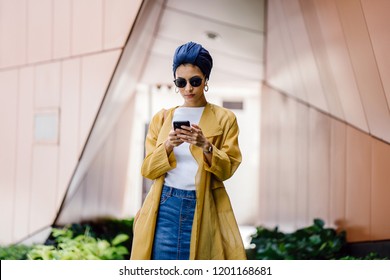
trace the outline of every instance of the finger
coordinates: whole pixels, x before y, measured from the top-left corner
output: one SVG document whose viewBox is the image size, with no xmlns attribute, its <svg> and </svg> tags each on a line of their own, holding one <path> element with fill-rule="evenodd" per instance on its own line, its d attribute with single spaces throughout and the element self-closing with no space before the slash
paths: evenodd
<svg viewBox="0 0 390 280">
<path fill-rule="evenodd" d="M 176 143 L 179 139 L 178 135 L 176 133 L 174 134 L 169 135 L 169 139 L 171 142 L 175 142 Z"/>
<path fill-rule="evenodd" d="M 180 135 L 184 135 L 191 136 L 192 134 L 193 133 L 189 130 L 179 130 L 181 131 L 177 134 Z"/>
<path fill-rule="evenodd" d="M 194 132 L 201 133 L 202 131 L 202 130 L 198 125 L 194 124 L 192 124 L 192 128 Z"/>
<path fill-rule="evenodd" d="M 187 139 L 189 136 L 190 135 L 186 134 L 182 133 L 184 134 L 178 134 L 178 137 L 183 140 Z"/>
<path fill-rule="evenodd" d="M 177 146 L 183 143 L 183 140 L 178 137 L 176 138 L 172 141 L 173 145 Z"/>
<path fill-rule="evenodd" d="M 187 142 L 192 141 L 193 140 L 191 136 L 189 135 L 182 134 L 179 136 L 182 141 Z"/>
<path fill-rule="evenodd" d="M 183 126 L 181 127 L 182 129 L 180 130 L 185 131 L 191 132 L 192 131 L 192 127 L 187 126 Z"/>
</svg>

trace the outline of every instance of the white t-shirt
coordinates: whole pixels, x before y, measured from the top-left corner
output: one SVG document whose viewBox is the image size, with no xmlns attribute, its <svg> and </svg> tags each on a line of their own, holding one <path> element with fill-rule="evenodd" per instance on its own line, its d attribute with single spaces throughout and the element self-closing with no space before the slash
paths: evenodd
<svg viewBox="0 0 390 280">
<path fill-rule="evenodd" d="M 167 172 L 164 184 L 168 186 L 180 189 L 189 190 L 195 190 L 195 176 L 198 169 L 198 165 L 195 159 L 192 155 L 190 151 L 190 144 L 185 142 L 178 146 L 173 149 L 177 164 L 175 168 Z M 199 124 L 200 119 L 202 114 L 205 107 L 179 107 L 175 109 L 172 121 L 190 121 L 191 124 Z"/>
</svg>

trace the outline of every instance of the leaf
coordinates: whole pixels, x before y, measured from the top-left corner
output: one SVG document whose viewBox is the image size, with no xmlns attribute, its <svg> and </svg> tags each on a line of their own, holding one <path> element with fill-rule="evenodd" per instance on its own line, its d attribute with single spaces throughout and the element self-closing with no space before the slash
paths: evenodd
<svg viewBox="0 0 390 280">
<path fill-rule="evenodd" d="M 310 236 L 309 239 L 312 244 L 317 245 L 321 243 L 321 239 L 319 235 L 312 235 L 314 236 Z"/>
<path fill-rule="evenodd" d="M 116 246 L 120 244 L 129 239 L 129 236 L 125 234 L 120 234 L 118 235 L 113 239 L 111 243 L 112 243 L 112 245 Z"/>
<path fill-rule="evenodd" d="M 323 228 L 325 224 L 323 220 L 321 219 L 314 219 L 314 224 L 319 227 L 322 228 Z"/>
</svg>

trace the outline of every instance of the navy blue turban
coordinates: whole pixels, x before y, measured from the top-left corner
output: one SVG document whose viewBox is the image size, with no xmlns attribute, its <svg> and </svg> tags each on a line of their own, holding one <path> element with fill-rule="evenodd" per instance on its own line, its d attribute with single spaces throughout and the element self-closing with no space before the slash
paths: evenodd
<svg viewBox="0 0 390 280">
<path fill-rule="evenodd" d="M 202 47 L 202 45 L 192 42 L 187 43 L 178 47 L 175 52 L 173 59 L 173 74 L 176 79 L 176 73 L 175 75 L 176 70 L 180 65 L 188 63 L 198 66 L 207 79 L 209 79 L 210 74 L 213 64 L 212 58 L 207 50 Z"/>
</svg>

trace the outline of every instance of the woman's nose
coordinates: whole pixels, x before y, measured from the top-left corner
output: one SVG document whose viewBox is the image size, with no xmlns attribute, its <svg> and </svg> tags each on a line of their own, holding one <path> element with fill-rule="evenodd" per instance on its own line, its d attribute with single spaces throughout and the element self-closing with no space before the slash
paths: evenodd
<svg viewBox="0 0 390 280">
<path fill-rule="evenodd" d="M 191 92 L 193 88 L 189 82 L 187 82 L 185 89 L 186 90 L 190 92 L 190 90 Z"/>
</svg>

